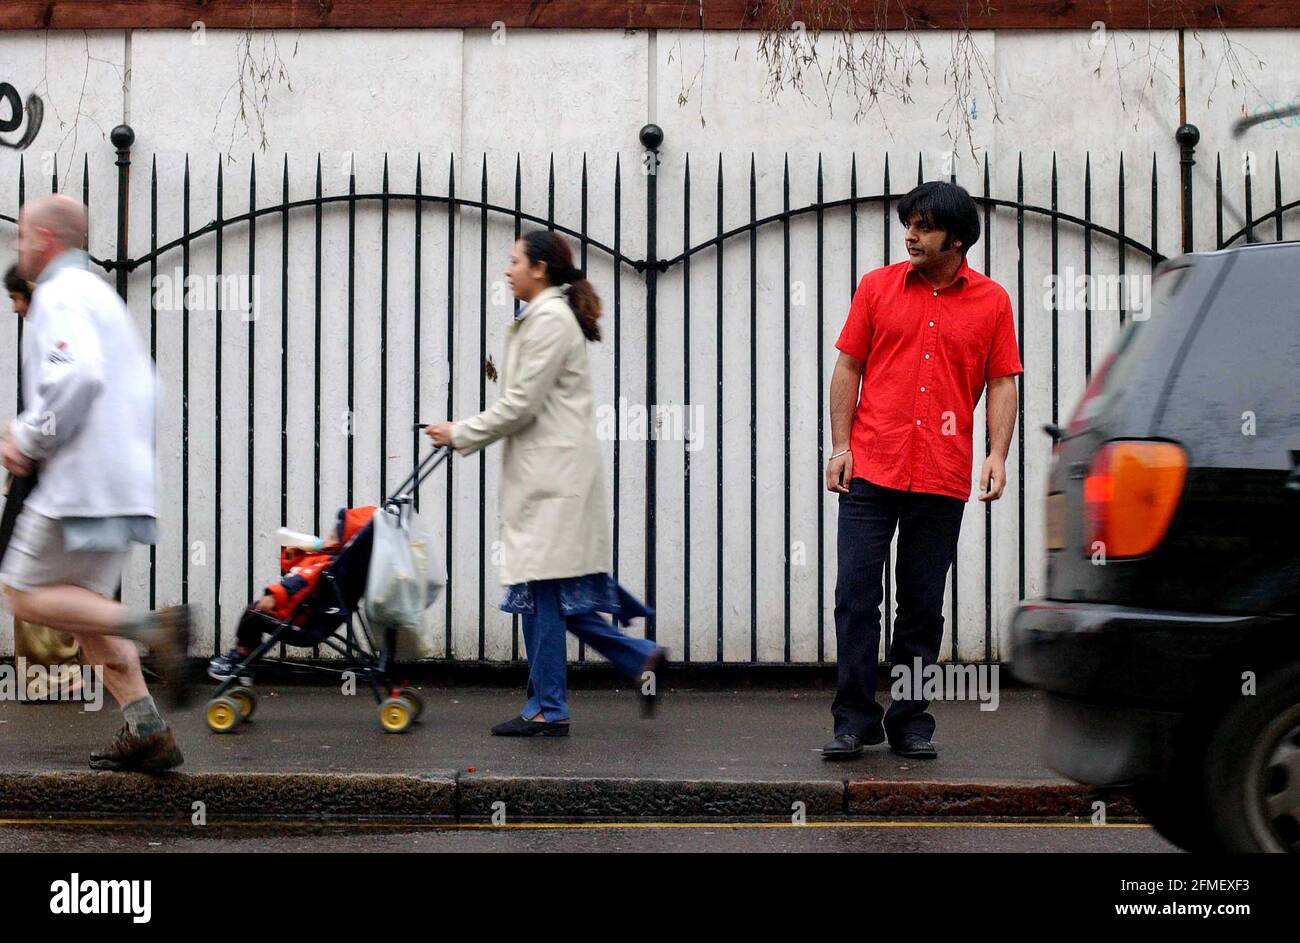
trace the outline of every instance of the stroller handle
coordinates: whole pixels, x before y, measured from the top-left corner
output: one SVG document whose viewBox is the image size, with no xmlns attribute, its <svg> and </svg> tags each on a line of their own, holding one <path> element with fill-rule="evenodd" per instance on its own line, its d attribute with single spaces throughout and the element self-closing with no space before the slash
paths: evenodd
<svg viewBox="0 0 1300 943">
<path fill-rule="evenodd" d="M 450 447 L 439 447 L 430 452 L 407 477 L 392 495 L 383 502 L 385 506 L 406 502 L 412 499 L 422 483 L 447 459 L 451 452 Z"/>
</svg>

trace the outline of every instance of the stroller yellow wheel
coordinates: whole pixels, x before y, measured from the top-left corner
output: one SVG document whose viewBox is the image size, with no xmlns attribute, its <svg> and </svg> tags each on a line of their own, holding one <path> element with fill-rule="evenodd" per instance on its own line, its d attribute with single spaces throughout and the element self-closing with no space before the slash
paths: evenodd
<svg viewBox="0 0 1300 943">
<path fill-rule="evenodd" d="M 209 701 L 206 710 L 206 721 L 211 730 L 217 733 L 230 733 L 234 731 L 241 719 L 241 710 L 239 704 L 230 697 L 220 697 Z"/>
<path fill-rule="evenodd" d="M 380 721 L 385 733 L 402 733 L 409 729 L 413 721 L 413 712 L 411 703 L 400 697 L 390 697 L 381 704 L 380 711 Z"/>
<path fill-rule="evenodd" d="M 413 721 L 419 721 L 424 711 L 424 704 L 423 700 L 417 692 L 412 688 L 407 687 L 400 690 L 397 696 L 409 702 L 412 708 L 413 714 Z"/>
<path fill-rule="evenodd" d="M 235 702 L 239 709 L 241 720 L 247 722 L 253 717 L 258 705 L 258 697 L 251 687 L 237 687 L 228 692 L 227 697 Z"/>
</svg>

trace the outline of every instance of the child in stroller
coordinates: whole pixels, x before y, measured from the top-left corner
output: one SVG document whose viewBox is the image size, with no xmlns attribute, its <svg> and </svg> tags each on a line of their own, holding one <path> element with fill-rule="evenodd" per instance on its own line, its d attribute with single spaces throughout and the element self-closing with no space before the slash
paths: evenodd
<svg viewBox="0 0 1300 943">
<path fill-rule="evenodd" d="M 270 624 L 264 616 L 281 621 L 292 619 L 292 625 L 302 628 L 311 610 L 300 605 L 316 587 L 322 572 L 336 557 L 340 548 L 370 522 L 376 510 L 375 506 L 339 509 L 335 525 L 319 550 L 291 547 L 281 548 L 281 579 L 268 585 L 262 597 L 245 611 L 237 628 L 235 646 L 225 654 L 215 656 L 209 661 L 208 676 L 222 683 L 234 676 L 237 669 L 260 644 Z M 251 669 L 245 669 L 242 676 L 250 682 L 253 677 Z"/>
<path fill-rule="evenodd" d="M 207 705 L 206 718 L 210 729 L 217 733 L 234 733 L 242 721 L 250 720 L 258 704 L 252 684 L 254 666 L 278 643 L 310 648 L 319 646 L 343 657 L 332 664 L 311 664 L 304 666 L 328 672 L 350 673 L 354 681 L 368 684 L 378 704 L 380 724 L 386 733 L 402 733 L 420 718 L 424 707 L 418 694 L 409 685 L 391 678 L 398 628 L 394 625 L 371 626 L 362 610 L 374 542 L 376 506 L 340 509 L 329 541 L 311 549 L 283 548 L 281 554 L 282 579 L 268 586 L 265 594 L 242 614 L 234 649 L 211 660 L 208 673 L 220 683 Z M 392 496 L 385 500 L 383 514 L 399 517 L 412 506 L 418 488 L 449 455 L 448 449 L 438 449 L 426 456 Z"/>
</svg>

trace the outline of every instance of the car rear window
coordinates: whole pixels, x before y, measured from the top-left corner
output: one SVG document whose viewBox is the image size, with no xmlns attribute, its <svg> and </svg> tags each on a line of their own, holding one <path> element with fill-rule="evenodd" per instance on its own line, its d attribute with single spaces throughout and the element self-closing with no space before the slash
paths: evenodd
<svg viewBox="0 0 1300 943">
<path fill-rule="evenodd" d="M 1142 361 L 1144 352 L 1150 344 L 1159 343 L 1160 330 L 1147 330 L 1148 325 L 1163 323 L 1173 309 L 1173 304 L 1179 290 L 1185 283 L 1190 266 L 1160 268 L 1154 275 L 1148 303 L 1140 315 L 1136 314 L 1131 318 L 1117 342 L 1115 358 L 1110 367 L 1106 385 L 1108 390 L 1117 392 L 1125 387 L 1134 365 Z"/>
<path fill-rule="evenodd" d="M 1178 292 L 1185 283 L 1189 265 L 1163 267 L 1154 274 L 1148 303 L 1131 317 L 1114 343 L 1111 353 L 1105 361 L 1105 372 L 1091 401 L 1082 403 L 1077 417 L 1078 431 L 1088 427 L 1095 418 L 1102 415 L 1121 399 L 1130 386 L 1131 375 L 1137 365 L 1149 360 L 1148 353 L 1153 346 L 1167 343 L 1172 332 L 1170 318 Z"/>
<path fill-rule="evenodd" d="M 1158 433 L 1187 442 L 1202 463 L 1231 467 L 1274 470 L 1290 468 L 1290 451 L 1300 449 L 1300 293 L 1297 289 L 1297 271 L 1300 267 L 1300 247 L 1279 245 L 1241 250 L 1195 334 L 1171 384 L 1159 422 Z"/>
</svg>

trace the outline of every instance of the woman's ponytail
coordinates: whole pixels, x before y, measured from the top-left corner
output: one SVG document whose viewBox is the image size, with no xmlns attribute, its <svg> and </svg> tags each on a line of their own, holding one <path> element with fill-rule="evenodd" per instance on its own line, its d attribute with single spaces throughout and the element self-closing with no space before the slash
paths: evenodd
<svg viewBox="0 0 1300 943">
<path fill-rule="evenodd" d="M 600 341 L 601 335 L 597 322 L 601 315 L 601 302 L 591 282 L 582 275 L 568 284 L 567 299 L 587 341 Z"/>
<path fill-rule="evenodd" d="M 521 236 L 530 263 L 545 262 L 551 285 L 566 288 L 567 298 L 585 338 L 589 341 L 600 341 L 601 335 L 597 322 L 602 313 L 600 299 L 593 286 L 582 271 L 574 267 L 572 253 L 567 242 L 563 237 L 551 230 L 534 230 Z"/>
</svg>

